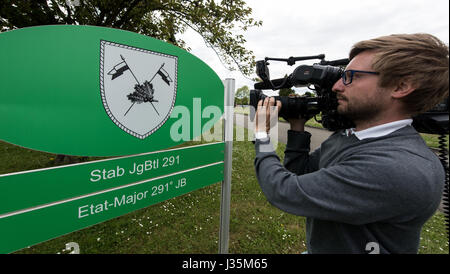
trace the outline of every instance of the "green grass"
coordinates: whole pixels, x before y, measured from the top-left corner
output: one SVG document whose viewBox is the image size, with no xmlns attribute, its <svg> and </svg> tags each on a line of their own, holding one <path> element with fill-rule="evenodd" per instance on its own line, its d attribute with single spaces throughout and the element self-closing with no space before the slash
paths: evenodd
<svg viewBox="0 0 450 274">
<path fill-rule="evenodd" d="M 422 229 L 422 233 L 420 239 L 419 254 L 449 254 L 449 243 L 447 239 L 447 234 L 445 226 L 445 215 L 438 211 L 433 217 L 429 219 Z"/>
<path fill-rule="evenodd" d="M 21 250 L 15 253 L 69 253 L 65 249 L 65 243 L 74 242 L 79 244 L 81 253 L 193 253 L 217 253 L 220 217 L 221 184 L 217 183 L 207 187 L 131 213 L 91 227 Z M 229 249 L 229 253 L 253 253 L 257 254 L 290 253 L 296 254 L 306 251 L 305 218 L 289 214 L 279 210 L 269 204 L 262 193 L 255 177 L 253 163 L 255 154 L 252 142 L 233 142 L 233 162 Z M 5 143 L 0 142 L 0 174 L 23 170 L 53 166 L 55 155 L 32 151 Z M 443 214 L 438 212 L 425 224 L 421 238 L 420 253 L 434 254 L 438 253 L 449 254 L 449 249 L 443 222 Z M 280 143 L 277 152 L 282 158 L 285 146 Z"/>
</svg>

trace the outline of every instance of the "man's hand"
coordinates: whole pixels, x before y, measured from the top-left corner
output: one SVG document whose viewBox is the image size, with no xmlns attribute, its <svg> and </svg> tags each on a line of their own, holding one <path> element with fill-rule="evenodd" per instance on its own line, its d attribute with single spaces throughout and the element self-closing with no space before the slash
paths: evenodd
<svg viewBox="0 0 450 274">
<path fill-rule="evenodd" d="M 272 97 L 266 97 L 265 99 L 258 102 L 256 114 L 255 128 L 255 132 L 264 132 L 268 133 L 270 130 L 270 126 L 275 124 L 278 120 L 278 114 L 282 106 L 281 101 L 276 101 L 276 108 L 275 105 L 275 99 Z M 305 124 L 309 118 L 304 118 L 300 116 L 299 118 L 292 118 L 288 119 L 290 126 L 291 130 L 296 131 L 303 132 Z"/>
<path fill-rule="evenodd" d="M 273 127 L 278 120 L 278 113 L 282 106 L 280 101 L 277 101 L 275 107 L 275 99 L 272 97 L 266 97 L 265 99 L 258 102 L 256 114 L 255 127 L 255 132 L 264 132 L 268 133 L 272 124 Z"/>
<path fill-rule="evenodd" d="M 308 119 L 307 119 L 300 117 L 296 119 L 292 118 L 291 117 L 288 121 L 290 124 L 290 129 L 294 131 L 303 132 L 304 130 L 305 123 L 306 123 Z"/>
</svg>

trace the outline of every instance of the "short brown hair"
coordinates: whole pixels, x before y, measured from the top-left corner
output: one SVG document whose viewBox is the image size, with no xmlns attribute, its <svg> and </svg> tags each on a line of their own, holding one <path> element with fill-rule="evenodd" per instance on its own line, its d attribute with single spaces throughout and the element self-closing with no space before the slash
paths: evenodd
<svg viewBox="0 0 450 274">
<path fill-rule="evenodd" d="M 356 43 L 350 51 L 350 60 L 363 51 L 375 51 L 375 56 L 372 68 L 381 74 L 379 84 L 382 87 L 391 87 L 397 84 L 403 79 L 409 79 L 416 89 L 402 100 L 411 114 L 416 114 L 421 112 L 425 112 L 448 97 L 449 85 L 449 47 L 433 35 L 421 33 L 416 34 L 396 34 L 363 41 Z"/>
</svg>

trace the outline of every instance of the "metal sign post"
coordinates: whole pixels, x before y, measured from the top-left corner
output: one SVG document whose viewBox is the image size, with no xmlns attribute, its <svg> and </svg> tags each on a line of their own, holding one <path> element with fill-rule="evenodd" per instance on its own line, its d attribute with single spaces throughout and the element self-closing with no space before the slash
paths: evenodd
<svg viewBox="0 0 450 274">
<path fill-rule="evenodd" d="M 234 79 L 227 78 L 224 82 L 224 87 L 225 91 L 224 94 L 225 98 L 224 103 L 224 139 L 225 143 L 224 172 L 224 179 L 222 183 L 221 202 L 219 246 L 219 254 L 227 254 L 229 245 L 229 234 L 230 212 L 231 184 L 232 165 L 233 133 L 234 126 L 233 122 L 235 83 Z"/>
</svg>

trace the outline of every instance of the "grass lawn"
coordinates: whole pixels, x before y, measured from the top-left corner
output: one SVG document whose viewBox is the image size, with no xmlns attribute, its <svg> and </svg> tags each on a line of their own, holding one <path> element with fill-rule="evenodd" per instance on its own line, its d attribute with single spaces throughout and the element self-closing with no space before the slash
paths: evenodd
<svg viewBox="0 0 450 274">
<path fill-rule="evenodd" d="M 80 253 L 217 253 L 220 217 L 221 184 L 217 183 L 204 188 L 131 213 L 91 227 L 21 250 L 15 253 L 69 253 L 65 249 L 65 244 L 71 242 L 79 243 Z M 255 177 L 253 164 L 254 150 L 252 142 L 233 142 L 233 162 L 229 253 L 252 253 L 256 254 L 271 253 L 299 253 L 306 251 L 305 236 L 305 218 L 288 214 L 275 208 L 268 203 L 262 193 Z M 56 155 L 27 150 L 0 141 L 0 174 L 23 170 L 52 166 Z M 439 253 L 448 254 L 449 250 L 442 213 L 438 212 L 425 224 L 421 238 L 420 253 L 434 254 Z M 280 143 L 277 152 L 282 157 L 285 146 Z"/>
</svg>

